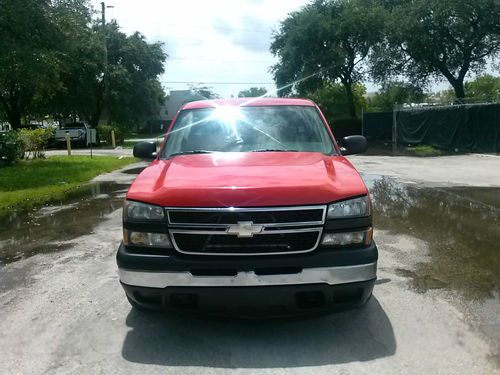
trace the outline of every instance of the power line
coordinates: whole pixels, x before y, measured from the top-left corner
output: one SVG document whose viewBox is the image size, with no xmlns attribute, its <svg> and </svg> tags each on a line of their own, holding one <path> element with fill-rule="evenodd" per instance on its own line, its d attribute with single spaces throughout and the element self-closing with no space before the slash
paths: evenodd
<svg viewBox="0 0 500 375">
<path fill-rule="evenodd" d="M 207 27 L 193 26 L 189 25 L 189 30 L 209 30 L 232 31 L 236 31 L 256 33 L 264 33 L 268 34 L 268 33 L 272 32 L 272 28 L 267 29 L 252 29 L 236 28 L 228 27 L 206 26 Z M 166 29 L 171 28 L 178 30 L 186 27 L 186 24 L 177 24 L 179 25 L 172 24 L 166 25 L 162 24 L 162 28 Z M 121 21 L 127 22 L 131 22 L 133 20 L 129 18 L 120 18 Z"/>
<path fill-rule="evenodd" d="M 181 61 L 211 62 L 224 63 L 236 63 L 257 64 L 274 64 L 277 62 L 275 61 L 255 61 L 249 60 L 251 61 L 245 60 L 227 60 L 215 59 L 193 58 L 186 58 L 172 57 L 168 57 L 168 60 Z"/>
<path fill-rule="evenodd" d="M 174 84 L 193 84 L 214 85 L 265 85 L 273 85 L 276 83 L 272 82 L 216 82 L 194 81 L 168 81 L 160 80 L 161 83 Z"/>
<path fill-rule="evenodd" d="M 171 40 L 173 41 L 178 40 L 184 40 L 203 43 L 219 43 L 227 41 L 226 39 L 220 39 L 222 40 L 214 39 L 198 39 L 194 38 L 178 37 L 167 36 L 163 39 L 167 42 L 167 48 L 168 46 L 168 41 Z M 270 43 L 262 43 L 244 42 L 232 40 L 228 41 L 237 45 L 249 45 L 263 47 L 269 48 Z"/>
</svg>

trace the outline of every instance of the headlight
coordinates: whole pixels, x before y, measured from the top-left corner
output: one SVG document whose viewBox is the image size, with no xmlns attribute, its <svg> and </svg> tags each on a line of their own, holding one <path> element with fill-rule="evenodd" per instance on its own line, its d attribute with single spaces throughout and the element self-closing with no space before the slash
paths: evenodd
<svg viewBox="0 0 500 375">
<path fill-rule="evenodd" d="M 164 211 L 162 207 L 138 202 L 130 201 L 126 200 L 124 204 L 123 213 L 123 219 L 125 220 L 129 219 L 140 220 L 160 220 L 164 219 Z"/>
<path fill-rule="evenodd" d="M 124 228 L 123 235 L 123 241 L 125 245 L 132 245 L 152 247 L 167 248 L 171 248 L 172 246 L 171 242 L 167 233 L 150 233 L 144 232 L 130 231 Z"/>
<path fill-rule="evenodd" d="M 327 219 L 358 217 L 369 216 L 370 214 L 370 202 L 368 196 L 367 196 L 357 198 L 334 203 L 328 206 Z"/>
<path fill-rule="evenodd" d="M 332 233 L 325 233 L 322 240 L 321 244 L 324 246 L 343 246 L 356 245 L 363 244 L 367 246 L 372 242 L 373 230 L 371 227 L 366 230 L 360 231 Z"/>
</svg>

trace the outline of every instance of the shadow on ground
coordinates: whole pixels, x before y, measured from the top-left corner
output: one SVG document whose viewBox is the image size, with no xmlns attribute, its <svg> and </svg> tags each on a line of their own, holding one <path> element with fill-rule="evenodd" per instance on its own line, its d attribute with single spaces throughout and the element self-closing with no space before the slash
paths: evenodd
<svg viewBox="0 0 500 375">
<path fill-rule="evenodd" d="M 261 321 L 218 320 L 157 314 L 141 313 L 131 309 L 125 323 L 132 329 L 127 333 L 122 350 L 122 355 L 126 360 L 138 363 L 171 366 L 194 366 L 228 368 L 268 368 L 314 366 L 372 360 L 378 358 L 389 356 L 395 354 L 396 344 L 393 329 L 388 317 L 374 296 L 364 308 L 318 318 L 279 321 L 275 320 Z"/>
</svg>

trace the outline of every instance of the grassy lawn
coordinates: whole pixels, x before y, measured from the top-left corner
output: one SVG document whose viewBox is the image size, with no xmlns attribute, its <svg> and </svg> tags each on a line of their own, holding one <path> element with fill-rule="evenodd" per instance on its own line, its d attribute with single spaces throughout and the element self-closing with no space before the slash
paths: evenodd
<svg viewBox="0 0 500 375">
<path fill-rule="evenodd" d="M 24 160 L 13 166 L 0 169 L 0 213 L 13 207 L 26 208 L 60 199 L 97 175 L 118 169 L 137 160 L 133 158 L 121 158 L 106 156 L 99 156 L 91 158 L 87 156 L 57 156 L 46 159 L 29 161 Z"/>
</svg>

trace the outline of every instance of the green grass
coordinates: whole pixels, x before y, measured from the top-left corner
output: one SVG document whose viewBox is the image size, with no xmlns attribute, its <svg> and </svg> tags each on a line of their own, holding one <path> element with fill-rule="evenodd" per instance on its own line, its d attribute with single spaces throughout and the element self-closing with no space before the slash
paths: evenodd
<svg viewBox="0 0 500 375">
<path fill-rule="evenodd" d="M 106 156 L 99 156 L 91 158 L 87 156 L 55 156 L 48 159 L 36 160 L 24 160 L 12 166 L 0 169 L 0 213 L 11 208 L 28 208 L 62 199 L 83 184 L 100 174 L 114 170 L 136 161 L 134 158 L 121 158 Z"/>
<path fill-rule="evenodd" d="M 441 155 L 441 151 L 431 146 L 427 145 L 419 145 L 413 148 L 408 148 L 408 150 L 412 152 L 417 156 L 425 156 L 423 157 L 432 156 L 439 156 Z"/>
</svg>

